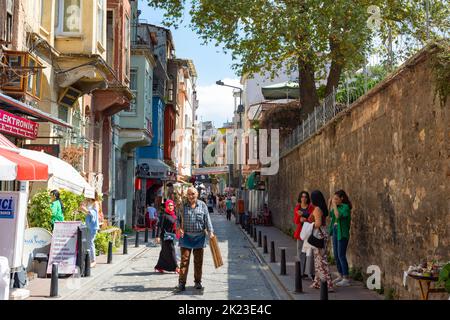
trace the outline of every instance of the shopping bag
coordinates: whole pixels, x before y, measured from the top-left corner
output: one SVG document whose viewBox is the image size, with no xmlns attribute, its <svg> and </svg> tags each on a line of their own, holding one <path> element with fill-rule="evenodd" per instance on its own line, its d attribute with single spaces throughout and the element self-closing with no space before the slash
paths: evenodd
<svg viewBox="0 0 450 320">
<path fill-rule="evenodd" d="M 213 236 L 215 237 L 209 239 L 209 242 L 213 259 L 214 263 L 214 265 L 216 269 L 222 266 L 223 266 L 223 262 L 219 247 L 218 243 L 217 236 Z"/>
</svg>

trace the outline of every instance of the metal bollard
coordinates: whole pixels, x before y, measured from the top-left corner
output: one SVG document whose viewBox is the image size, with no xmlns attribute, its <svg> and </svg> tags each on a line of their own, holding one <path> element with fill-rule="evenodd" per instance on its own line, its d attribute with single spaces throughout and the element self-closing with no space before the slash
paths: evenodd
<svg viewBox="0 0 450 320">
<path fill-rule="evenodd" d="M 254 242 L 257 242 L 257 230 L 255 226 L 254 229 Z"/>
<path fill-rule="evenodd" d="M 328 300 L 328 289 L 327 282 L 321 280 L 320 289 L 320 300 Z"/>
<path fill-rule="evenodd" d="M 54 263 L 53 262 L 52 269 L 51 279 L 50 292 L 50 297 L 58 297 L 58 264 Z"/>
<path fill-rule="evenodd" d="M 262 247 L 262 231 L 259 231 L 258 234 L 258 247 Z"/>
<path fill-rule="evenodd" d="M 264 242 L 263 249 L 263 253 L 266 254 L 268 253 L 268 248 L 267 237 L 268 236 L 264 235 L 264 240 L 263 244 Z"/>
<path fill-rule="evenodd" d="M 253 236 L 253 228 L 250 224 L 249 229 L 249 234 L 252 239 Z"/>
<path fill-rule="evenodd" d="M 301 273 L 302 275 L 301 264 L 301 263 L 298 259 L 295 263 L 295 292 L 298 293 L 303 293 L 302 284 L 302 278 Z"/>
<path fill-rule="evenodd" d="M 275 249 L 275 242 L 273 241 L 271 241 L 271 246 L 270 257 L 270 261 L 271 263 L 275 263 L 276 262 Z"/>
<path fill-rule="evenodd" d="M 123 253 L 124 255 L 128 254 L 127 245 L 127 235 L 124 235 L 123 238 Z"/>
<path fill-rule="evenodd" d="M 85 259 L 85 269 L 84 276 L 86 277 L 90 277 L 91 275 L 91 269 L 90 265 L 91 265 L 90 253 L 88 252 L 86 252 Z"/>
<path fill-rule="evenodd" d="M 152 238 L 154 239 L 156 236 L 156 232 L 155 228 L 157 227 L 153 226 L 152 229 Z"/>
<path fill-rule="evenodd" d="M 136 231 L 135 238 L 135 247 L 139 247 L 139 231 Z"/>
<path fill-rule="evenodd" d="M 109 241 L 108 245 L 108 249 L 107 264 L 111 264 L 112 262 L 112 253 L 113 245 L 112 241 Z"/>
<path fill-rule="evenodd" d="M 284 248 L 280 248 L 281 252 L 281 258 L 280 271 L 280 275 L 286 275 L 286 248 L 282 247 Z"/>
<path fill-rule="evenodd" d="M 148 227 L 145 228 L 144 241 L 146 243 L 148 243 L 149 236 L 149 232 Z"/>
</svg>

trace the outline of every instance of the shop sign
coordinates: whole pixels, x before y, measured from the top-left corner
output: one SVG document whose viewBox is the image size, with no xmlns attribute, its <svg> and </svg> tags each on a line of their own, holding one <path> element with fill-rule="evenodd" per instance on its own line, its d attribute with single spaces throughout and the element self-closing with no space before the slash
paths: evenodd
<svg viewBox="0 0 450 320">
<path fill-rule="evenodd" d="M 23 146 L 24 149 L 32 150 L 41 152 L 42 151 L 43 151 L 48 154 L 53 156 L 59 158 L 60 148 L 59 144 L 28 144 Z"/>
<path fill-rule="evenodd" d="M 81 222 L 55 222 L 51 244 L 47 273 L 50 274 L 52 271 L 52 264 L 54 263 L 58 264 L 58 274 L 74 274 L 76 271 L 77 243 L 78 228 L 81 224 Z"/>
<path fill-rule="evenodd" d="M 2 192 L 1 194 L 0 192 L 0 219 L 14 219 L 15 210 L 17 206 L 18 200 L 18 195 L 19 194 L 15 193 Z"/>
<path fill-rule="evenodd" d="M 39 124 L 30 120 L 20 117 L 0 109 L 0 132 L 6 133 L 12 135 L 33 140 L 37 138 L 38 132 Z"/>
</svg>

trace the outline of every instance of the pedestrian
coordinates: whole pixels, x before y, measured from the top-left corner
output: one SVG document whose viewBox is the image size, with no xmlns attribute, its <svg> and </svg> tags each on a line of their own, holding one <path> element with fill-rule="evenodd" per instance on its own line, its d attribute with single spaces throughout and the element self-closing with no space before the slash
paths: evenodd
<svg viewBox="0 0 450 320">
<path fill-rule="evenodd" d="M 333 285 L 327 259 L 327 255 L 326 251 L 328 236 L 326 228 L 326 218 L 328 215 L 328 210 L 324 196 L 319 190 L 316 190 L 311 193 L 311 203 L 315 207 L 311 216 L 311 222 L 315 225 L 311 237 L 307 240 L 310 244 L 313 237 L 320 242 L 322 247 L 314 246 L 313 249 L 314 258 L 315 276 L 313 284 L 309 287 L 319 289 L 320 287 L 320 281 L 326 281 L 328 286 L 328 291 L 333 291 Z"/>
<path fill-rule="evenodd" d="M 232 201 L 230 197 L 228 197 L 225 202 L 226 210 L 226 212 L 227 220 L 231 221 L 229 220 L 231 220 L 231 216 L 233 209 L 233 205 Z"/>
<path fill-rule="evenodd" d="M 301 263 L 302 276 L 307 277 L 314 278 L 314 259 L 312 255 L 307 255 L 303 250 L 304 240 L 301 239 L 300 235 L 302 228 L 304 222 L 310 222 L 309 219 L 314 210 L 314 207 L 311 203 L 310 196 L 307 191 L 301 191 L 298 197 L 297 203 L 294 209 L 294 222 L 297 226 L 294 235 L 294 239 L 296 239 L 297 249 L 297 258 Z"/>
<path fill-rule="evenodd" d="M 98 219 L 100 228 L 103 225 L 104 221 L 104 217 L 102 209 L 102 198 L 98 192 L 99 191 L 95 191 L 94 206 L 94 207 L 98 214 Z"/>
<path fill-rule="evenodd" d="M 329 233 L 332 237 L 334 255 L 337 267 L 339 273 L 339 277 L 333 281 L 338 287 L 350 286 L 348 262 L 346 255 L 348 243 L 349 243 L 350 229 L 352 205 L 345 191 L 343 190 L 337 190 L 329 202 L 331 222 L 329 226 Z"/>
<path fill-rule="evenodd" d="M 165 209 L 161 216 L 159 227 L 159 233 L 156 239 L 156 243 L 161 243 L 161 249 L 158 261 L 155 267 L 155 271 L 162 273 L 166 272 L 174 272 L 179 273 L 179 269 L 176 257 L 174 243 L 177 239 L 176 230 L 177 217 L 175 211 L 175 203 L 171 200 L 167 200 L 165 203 Z"/>
<path fill-rule="evenodd" d="M 208 210 L 205 203 L 198 200 L 198 193 L 196 189 L 192 187 L 190 187 L 187 192 L 188 202 L 185 204 L 178 221 L 180 236 L 180 242 L 181 258 L 179 278 L 179 284 L 176 289 L 177 292 L 184 291 L 186 283 L 188 272 L 191 253 L 193 250 L 194 260 L 194 273 L 195 289 L 202 289 L 203 287 L 201 282 L 202 278 L 202 273 L 204 249 L 206 246 L 206 231 L 208 231 L 210 239 L 214 237 L 213 228 Z"/>
<path fill-rule="evenodd" d="M 213 213 L 214 211 L 214 205 L 212 196 L 210 197 L 209 198 L 207 204 L 208 209 L 209 213 Z"/>
<path fill-rule="evenodd" d="M 151 203 L 147 208 L 147 213 L 146 218 L 147 224 L 146 222 L 147 227 L 153 230 L 157 224 L 158 220 L 158 217 L 156 208 L 154 207 L 154 203 Z"/>
<path fill-rule="evenodd" d="M 52 230 L 55 222 L 63 222 L 64 220 L 64 216 L 63 211 L 64 213 L 64 207 L 61 200 L 60 199 L 60 194 L 58 190 L 53 190 L 50 192 L 51 204 L 51 213 L 52 211 L 51 220 Z"/>
<path fill-rule="evenodd" d="M 81 211 L 85 213 L 86 215 L 85 223 L 87 228 L 87 232 L 89 248 L 91 267 L 95 267 L 96 263 L 96 258 L 95 239 L 99 229 L 100 229 L 99 221 L 98 212 L 95 205 L 95 201 L 92 199 L 86 199 L 81 206 Z"/>
</svg>

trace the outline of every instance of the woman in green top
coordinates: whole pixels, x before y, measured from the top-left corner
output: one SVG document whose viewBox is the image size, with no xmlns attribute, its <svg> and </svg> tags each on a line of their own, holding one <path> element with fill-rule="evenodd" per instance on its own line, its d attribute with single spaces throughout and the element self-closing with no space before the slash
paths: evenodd
<svg viewBox="0 0 450 320">
<path fill-rule="evenodd" d="M 338 190 L 334 195 L 329 204 L 330 206 L 330 212 L 331 222 L 329 226 L 329 233 L 332 237 L 334 255 L 338 271 L 340 275 L 338 278 L 333 281 L 337 286 L 341 287 L 350 285 L 349 279 L 349 271 L 346 253 L 349 240 L 352 204 L 344 190 Z"/>
<path fill-rule="evenodd" d="M 51 220 L 52 228 L 53 230 L 54 223 L 57 222 L 63 222 L 64 220 L 63 210 L 63 206 L 61 201 L 59 192 L 57 190 L 53 190 L 50 192 L 51 202 L 52 200 L 51 207 L 52 215 Z"/>
</svg>

